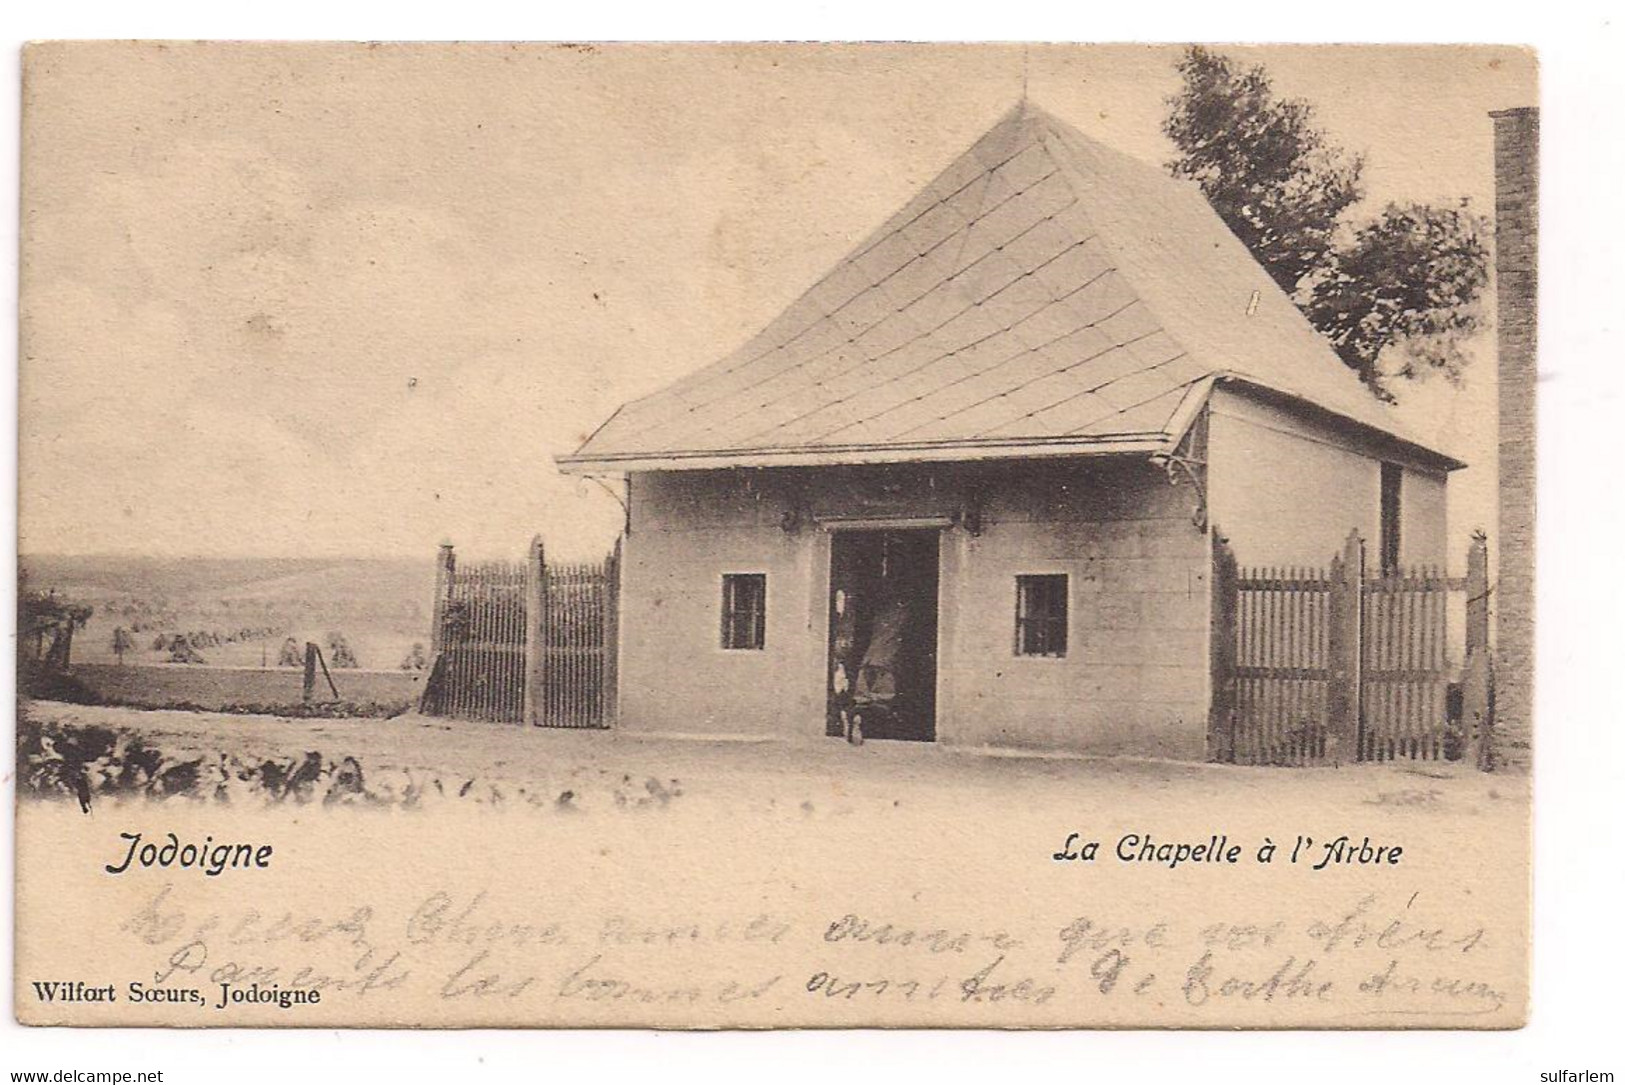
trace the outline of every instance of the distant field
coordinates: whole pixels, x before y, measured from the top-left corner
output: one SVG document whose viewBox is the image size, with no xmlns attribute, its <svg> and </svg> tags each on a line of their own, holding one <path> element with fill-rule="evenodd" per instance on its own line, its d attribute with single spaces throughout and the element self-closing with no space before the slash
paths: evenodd
<svg viewBox="0 0 1625 1085">
<path fill-rule="evenodd" d="M 124 629 L 134 646 L 125 651 L 123 664 L 161 665 L 170 661 L 171 652 L 159 643 L 180 634 L 209 668 L 255 668 L 276 664 L 284 639 L 328 645 L 330 634 L 342 636 L 362 668 L 382 672 L 398 668 L 417 644 L 428 644 L 435 572 L 431 554 L 423 560 L 340 559 L 213 559 L 23 554 L 19 564 L 26 587 L 92 607 L 92 617 L 74 637 L 72 659 L 83 664 L 115 664 L 114 631 Z"/>
<path fill-rule="evenodd" d="M 121 666 L 110 664 L 74 664 L 71 673 L 104 703 L 151 708 L 191 708 L 208 711 L 241 710 L 254 705 L 263 711 L 296 710 L 302 703 L 302 669 L 229 668 L 191 665 Z M 379 714 L 403 711 L 417 703 L 424 677 L 420 672 L 333 671 L 339 702 Z M 335 700 L 319 674 L 315 698 L 322 703 Z"/>
<path fill-rule="evenodd" d="M 407 656 L 414 644 L 429 644 L 429 619 L 423 618 L 421 628 L 379 627 L 366 625 L 364 617 L 345 622 L 331 622 L 325 625 L 287 623 L 284 633 L 214 645 L 204 645 L 196 649 L 207 667 L 225 669 L 275 667 L 284 636 L 291 636 L 301 646 L 307 641 L 317 642 L 330 655 L 326 645 L 328 629 L 342 631 L 361 667 L 370 670 L 392 670 Z M 124 622 L 114 616 L 96 613 L 74 637 L 72 660 L 89 664 L 114 664 L 117 658 L 112 648 L 113 630 Z M 169 650 L 151 648 L 155 630 L 137 634 L 138 646 L 125 654 L 125 664 L 165 666 L 170 662 Z M 165 632 L 182 632 L 196 628 L 218 628 L 220 623 L 200 620 L 170 625 Z"/>
</svg>

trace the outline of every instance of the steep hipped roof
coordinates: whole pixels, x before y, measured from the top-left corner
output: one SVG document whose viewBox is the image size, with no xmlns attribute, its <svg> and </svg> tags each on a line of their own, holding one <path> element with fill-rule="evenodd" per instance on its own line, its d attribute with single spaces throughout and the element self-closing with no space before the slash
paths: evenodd
<svg viewBox="0 0 1625 1085">
<path fill-rule="evenodd" d="M 1217 381 L 1234 381 L 1310 406 L 1394 441 L 1441 468 L 1462 466 L 1406 434 L 1388 408 L 1376 401 L 1192 186 L 1105 146 L 1024 102 L 742 349 L 654 394 L 625 405 L 559 466 L 569 471 L 912 461 L 1172 450 Z"/>
</svg>

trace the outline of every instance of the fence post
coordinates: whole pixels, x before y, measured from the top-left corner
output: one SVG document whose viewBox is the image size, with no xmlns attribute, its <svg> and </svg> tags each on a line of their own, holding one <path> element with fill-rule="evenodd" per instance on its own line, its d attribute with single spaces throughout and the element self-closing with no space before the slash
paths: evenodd
<svg viewBox="0 0 1625 1085">
<path fill-rule="evenodd" d="M 1489 646 L 1489 618 L 1487 537 L 1481 532 L 1474 535 L 1468 553 L 1466 587 L 1466 649 L 1469 656 L 1476 650 L 1487 650 Z"/>
<path fill-rule="evenodd" d="M 444 649 L 444 623 L 446 604 L 453 590 L 455 574 L 455 559 L 453 546 L 449 541 L 440 545 L 437 558 L 435 590 L 431 621 L 431 660 Z"/>
<path fill-rule="evenodd" d="M 1469 550 L 1466 583 L 1466 646 L 1462 690 L 1462 720 L 1468 753 L 1478 768 L 1488 771 L 1493 767 L 1493 666 L 1489 640 L 1489 596 L 1487 538 L 1482 532 L 1476 532 Z"/>
<path fill-rule="evenodd" d="M 1329 658 L 1327 758 L 1335 764 L 1358 759 L 1360 754 L 1361 620 L 1364 572 L 1363 542 L 1355 529 L 1350 531 L 1341 554 L 1333 558 L 1330 570 L 1328 648 Z"/>
<path fill-rule="evenodd" d="M 1235 706 L 1234 673 L 1236 661 L 1237 562 L 1227 540 L 1215 524 L 1210 530 L 1212 541 L 1212 589 L 1210 647 L 1210 709 L 1208 725 L 1208 760 L 1233 763 L 1235 756 Z"/>
<path fill-rule="evenodd" d="M 317 644 L 307 641 L 305 647 L 302 699 L 305 704 L 313 703 L 314 697 L 316 668 L 317 664 Z"/>
<path fill-rule="evenodd" d="M 545 553 L 542 539 L 538 534 L 531 542 L 525 566 L 525 659 L 523 723 L 528 726 L 542 725 L 543 685 L 545 679 L 546 623 L 544 579 L 545 575 Z"/>
<path fill-rule="evenodd" d="M 608 728 L 618 725 L 618 670 L 619 608 L 622 561 L 622 538 L 617 538 L 612 554 L 606 563 L 605 609 L 603 643 L 605 658 L 602 698 L 602 715 L 601 726 Z"/>
</svg>

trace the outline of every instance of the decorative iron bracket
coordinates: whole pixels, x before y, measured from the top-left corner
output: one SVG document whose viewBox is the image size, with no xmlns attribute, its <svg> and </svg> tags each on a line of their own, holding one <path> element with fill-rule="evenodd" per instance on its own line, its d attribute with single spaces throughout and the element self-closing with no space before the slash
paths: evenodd
<svg viewBox="0 0 1625 1085">
<path fill-rule="evenodd" d="M 1206 532 L 1208 528 L 1207 465 L 1206 457 L 1208 415 L 1205 406 L 1174 451 L 1154 453 L 1150 458 L 1154 465 L 1166 471 L 1171 485 L 1178 485 L 1182 477 L 1191 484 L 1195 494 L 1195 505 L 1191 514 L 1191 521 L 1198 531 Z"/>
<path fill-rule="evenodd" d="M 1206 461 L 1174 453 L 1160 453 L 1152 457 L 1152 462 L 1166 470 L 1171 485 L 1178 485 L 1182 474 L 1195 490 L 1195 505 L 1191 514 L 1191 522 L 1200 531 L 1207 531 Z"/>
<path fill-rule="evenodd" d="M 630 493 L 631 481 L 630 476 L 626 476 L 623 481 L 625 492 L 624 496 L 603 479 L 596 476 L 580 476 L 581 480 L 593 483 L 601 489 L 623 509 L 623 534 L 630 535 L 631 531 L 631 522 Z"/>
</svg>

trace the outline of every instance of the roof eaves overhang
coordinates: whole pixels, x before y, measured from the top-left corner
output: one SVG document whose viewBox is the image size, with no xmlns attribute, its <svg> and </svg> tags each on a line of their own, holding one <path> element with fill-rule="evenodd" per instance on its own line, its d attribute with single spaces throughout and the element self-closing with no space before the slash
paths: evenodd
<svg viewBox="0 0 1625 1085">
<path fill-rule="evenodd" d="M 1211 375 L 1190 385 L 1169 420 L 1167 429 L 1169 434 L 1165 447 L 1156 451 L 1170 453 L 1177 450 L 1209 399 L 1213 386 L 1218 378 Z"/>
<path fill-rule="evenodd" d="M 709 470 L 731 468 L 849 466 L 853 465 L 955 462 L 1134 454 L 1148 454 L 1170 449 L 1170 437 L 1166 431 L 1140 434 L 1120 434 L 1094 439 L 1072 437 L 991 441 L 959 441 L 928 444 L 676 452 L 557 456 L 554 460 L 561 473 L 568 475 L 618 474 L 647 471 Z"/>
<path fill-rule="evenodd" d="M 1336 426 L 1355 432 L 1379 446 L 1389 446 L 1432 468 L 1446 473 L 1466 468 L 1468 463 L 1393 432 L 1367 423 L 1326 407 L 1308 398 L 1258 381 L 1241 374 L 1226 372 L 1215 376 L 1214 380 L 1268 402 L 1284 403 L 1313 416 L 1317 416 Z"/>
</svg>

